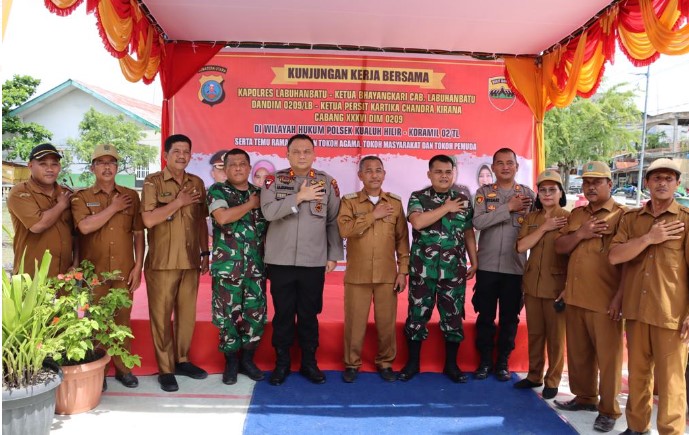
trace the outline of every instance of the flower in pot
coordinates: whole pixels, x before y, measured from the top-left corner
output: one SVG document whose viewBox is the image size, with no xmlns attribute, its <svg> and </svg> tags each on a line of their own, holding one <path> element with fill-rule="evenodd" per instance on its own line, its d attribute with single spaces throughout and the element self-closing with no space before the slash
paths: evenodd
<svg viewBox="0 0 689 435">
<path fill-rule="evenodd" d="M 45 361 L 64 353 L 73 354 L 80 345 L 68 337 L 82 328 L 83 318 L 68 316 L 70 309 L 63 304 L 56 303 L 56 289 L 47 276 L 52 256 L 46 251 L 33 277 L 23 273 L 24 261 L 20 264 L 19 273 L 11 276 L 2 271 L 2 352 L 3 374 L 3 434 L 49 434 L 55 407 L 55 388 L 61 383 L 62 373 L 55 363 L 46 365 Z"/>
<path fill-rule="evenodd" d="M 55 303 L 64 307 L 63 316 L 57 323 L 65 322 L 69 325 L 77 319 L 83 320 L 78 325 L 80 329 L 66 337 L 66 351 L 57 357 L 56 361 L 61 365 L 64 375 L 64 379 L 57 392 L 56 414 L 73 414 L 90 410 L 100 403 L 105 369 L 111 356 L 118 355 L 126 367 L 140 366 L 140 357 L 129 352 L 125 342 L 133 337 L 130 327 L 117 324 L 115 320 L 117 312 L 121 309 L 131 307 L 132 301 L 126 288 L 111 288 L 106 295 L 98 299 L 93 298 L 93 288 L 104 284 L 108 281 L 120 279 L 119 272 L 96 274 L 92 263 L 84 259 L 79 267 L 66 274 L 61 274 L 51 281 L 59 296 Z"/>
</svg>

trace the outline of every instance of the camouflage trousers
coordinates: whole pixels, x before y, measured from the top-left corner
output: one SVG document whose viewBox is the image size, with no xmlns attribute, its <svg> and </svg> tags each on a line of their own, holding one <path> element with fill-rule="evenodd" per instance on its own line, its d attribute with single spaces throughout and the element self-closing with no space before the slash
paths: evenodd
<svg viewBox="0 0 689 435">
<path fill-rule="evenodd" d="M 405 325 L 405 334 L 408 339 L 416 341 L 426 340 L 428 333 L 427 324 L 431 317 L 436 301 L 440 317 L 440 328 L 446 341 L 455 342 L 461 342 L 464 338 L 462 321 L 464 316 L 465 291 L 466 285 L 464 280 L 459 281 L 455 278 L 451 279 L 434 279 L 410 274 L 410 278 L 408 298 L 408 315 Z"/>
<path fill-rule="evenodd" d="M 257 346 L 263 334 L 267 318 L 266 305 L 266 277 L 245 277 L 240 280 L 214 276 L 212 280 L 212 323 L 219 328 L 219 350 L 224 353 L 237 351 L 241 348 L 253 349 Z"/>
</svg>

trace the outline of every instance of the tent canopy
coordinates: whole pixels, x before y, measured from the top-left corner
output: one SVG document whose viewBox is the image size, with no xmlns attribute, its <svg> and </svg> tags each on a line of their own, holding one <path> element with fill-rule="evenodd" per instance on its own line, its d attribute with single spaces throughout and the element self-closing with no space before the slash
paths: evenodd
<svg viewBox="0 0 689 435">
<path fill-rule="evenodd" d="M 283 1 L 267 0 L 251 2 L 232 0 L 142 0 L 143 3 L 169 40 L 184 41 L 245 41 L 385 48 L 425 49 L 446 51 L 536 55 L 569 36 L 612 2 L 608 0 L 573 1 L 569 0 L 532 0 L 466 1 L 446 0 L 427 2 L 408 0 L 352 0 L 345 2 L 306 0 Z"/>
</svg>

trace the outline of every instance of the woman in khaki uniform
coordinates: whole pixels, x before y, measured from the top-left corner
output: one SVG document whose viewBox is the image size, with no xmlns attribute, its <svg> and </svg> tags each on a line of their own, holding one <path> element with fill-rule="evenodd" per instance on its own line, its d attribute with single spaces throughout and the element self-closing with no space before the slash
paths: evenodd
<svg viewBox="0 0 689 435">
<path fill-rule="evenodd" d="M 527 317 L 529 356 L 529 372 L 526 378 L 514 384 L 515 389 L 528 389 L 542 386 L 544 381 L 543 372 L 545 361 L 545 351 L 547 348 L 549 366 L 545 376 L 545 386 L 542 393 L 543 398 L 550 399 L 557 395 L 564 364 L 565 330 L 565 318 L 560 308 L 562 301 L 559 294 L 564 290 L 568 256 L 555 254 L 554 241 L 559 229 L 566 224 L 569 212 L 561 208 L 567 203 L 560 175 L 555 171 L 547 170 L 540 173 L 537 180 L 538 196 L 534 206 L 538 209 L 526 216 L 520 230 L 517 242 L 517 251 L 521 253 L 531 250 L 523 277 L 524 299 Z"/>
</svg>

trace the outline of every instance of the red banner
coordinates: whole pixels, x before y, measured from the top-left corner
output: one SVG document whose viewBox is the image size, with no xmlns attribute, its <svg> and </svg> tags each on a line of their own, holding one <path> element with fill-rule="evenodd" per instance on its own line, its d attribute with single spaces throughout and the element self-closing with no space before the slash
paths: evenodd
<svg viewBox="0 0 689 435">
<path fill-rule="evenodd" d="M 502 147 L 511 147 L 518 154 L 520 166 L 518 178 L 521 183 L 532 185 L 532 149 L 534 129 L 533 117 L 527 107 L 515 99 L 504 78 L 504 64 L 498 61 L 480 61 L 436 56 L 366 55 L 300 53 L 293 50 L 288 52 L 228 50 L 217 55 L 171 99 L 171 132 L 187 134 L 192 140 L 194 159 L 189 169 L 211 183 L 208 157 L 218 150 L 240 147 L 250 153 L 255 170 L 270 171 L 288 166 L 285 156 L 287 138 L 298 133 L 308 134 L 315 140 L 317 160 L 313 166 L 334 175 L 345 193 L 361 189 L 356 174 L 359 157 L 375 153 L 383 160 L 387 173 L 384 189 L 402 195 L 405 200 L 411 192 L 427 185 L 427 160 L 435 154 L 445 154 L 455 157 L 458 165 L 457 182 L 468 186 L 472 193 L 477 187 L 480 168 L 491 161 L 493 152 Z"/>
</svg>

